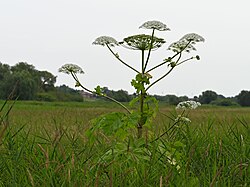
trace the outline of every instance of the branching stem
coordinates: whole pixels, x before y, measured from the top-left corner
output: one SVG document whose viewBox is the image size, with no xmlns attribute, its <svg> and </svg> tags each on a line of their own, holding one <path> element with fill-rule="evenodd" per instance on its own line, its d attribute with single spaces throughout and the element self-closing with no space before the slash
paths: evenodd
<svg viewBox="0 0 250 187">
<path fill-rule="evenodd" d="M 115 99 L 103 94 L 100 94 L 89 89 L 83 86 L 80 82 L 77 76 L 72 71 L 71 74 L 75 81 L 77 82 L 78 86 L 79 86 L 86 91 L 96 95 L 98 95 L 108 99 L 109 100 L 114 102 L 119 105 L 123 108 L 130 114 L 131 114 L 131 111 L 124 105 L 118 101 L 116 100 Z"/>
<path fill-rule="evenodd" d="M 178 65 L 178 61 L 179 61 L 181 57 L 181 53 L 179 53 L 179 56 L 176 63 L 174 64 L 176 65 L 171 66 L 171 68 L 168 72 L 158 79 L 148 86 L 146 90 L 147 91 L 155 84 L 160 81 L 164 78 L 171 73 L 174 68 L 174 66 L 175 68 L 177 63 Z"/>
<path fill-rule="evenodd" d="M 106 44 L 107 47 L 112 54 L 123 64 L 137 73 L 141 73 L 140 72 L 125 62 L 121 59 L 120 59 L 118 55 L 114 53 L 114 52 L 110 47 L 110 46 Z"/>
<path fill-rule="evenodd" d="M 184 48 L 180 51 L 175 54 L 171 57 L 170 57 L 163 62 L 152 68 L 145 72 L 148 73 L 153 70 L 169 62 L 171 62 L 172 58 L 173 59 L 178 55 L 182 53 L 191 42 L 192 41 L 188 42 Z"/>
</svg>

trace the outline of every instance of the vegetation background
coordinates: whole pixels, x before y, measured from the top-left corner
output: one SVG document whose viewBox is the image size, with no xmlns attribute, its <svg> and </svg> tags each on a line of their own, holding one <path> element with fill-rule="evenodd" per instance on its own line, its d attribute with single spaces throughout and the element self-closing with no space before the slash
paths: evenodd
<svg viewBox="0 0 250 187">
<path fill-rule="evenodd" d="M 74 101 L 81 102 L 84 100 L 93 100 L 97 99 L 97 96 L 89 94 L 84 93 L 79 90 L 74 89 L 64 85 L 59 86 L 55 86 L 56 82 L 56 76 L 49 72 L 45 70 L 38 70 L 31 64 L 24 62 L 20 62 L 13 66 L 9 66 L 8 64 L 4 64 L 0 62 L 0 99 L 5 100 L 15 87 L 15 90 L 12 97 L 16 99 L 17 95 L 19 100 L 26 100 L 49 101 Z M 191 99 L 198 101 L 203 104 L 209 104 L 223 106 L 233 106 L 237 105 L 246 106 L 250 106 L 250 91 L 246 90 L 238 91 L 240 92 L 238 95 L 230 97 L 226 97 L 211 90 L 207 90 L 202 92 L 200 96 L 194 96 L 194 98 L 188 98 L 187 96 L 165 95 L 166 96 L 158 95 L 154 95 L 155 98 L 161 102 L 171 105 L 177 105 L 179 102 Z M 125 90 L 119 90 L 115 91 L 105 87 L 104 88 L 103 92 L 107 95 L 121 102 L 129 102 L 134 98 L 134 94 L 130 94 Z"/>
<path fill-rule="evenodd" d="M 111 159 L 107 152 L 113 146 L 114 138 L 100 133 L 97 142 L 92 144 L 85 132 L 92 126 L 91 120 L 101 115 L 115 111 L 120 112 L 121 108 L 107 101 L 63 102 L 17 101 L 11 101 L 5 102 L 1 100 L 1 112 L 0 141 L 0 186 L 7 186 L 126 186 L 249 186 L 250 182 L 249 177 L 250 139 L 249 116 L 250 108 L 237 106 L 231 107 L 225 107 L 205 105 L 190 113 L 191 124 L 187 126 L 183 125 L 168 131 L 157 144 L 161 144 L 171 154 L 166 157 L 166 152 L 159 152 L 152 147 L 146 149 L 152 151 L 150 156 L 144 148 L 131 146 L 131 150 L 127 151 L 126 148 L 120 147 L 116 149 L 120 154 L 112 153 L 118 157 Z M 154 133 L 159 135 L 171 126 L 175 111 L 175 107 L 160 103 L 160 111 L 155 120 Z M 177 160 L 170 160 L 173 156 Z"/>
<path fill-rule="evenodd" d="M 186 96 L 164 95 L 166 96 L 153 95 L 159 102 L 159 112 L 152 122 L 153 126 L 145 128 L 146 141 L 137 138 L 132 128 L 128 139 L 124 139 L 127 135 L 123 130 L 124 117 L 119 106 L 95 95 L 64 86 L 55 86 L 56 78 L 51 72 L 36 70 L 34 66 L 24 62 L 20 62 L 13 66 L 0 63 L 0 126 L 0 186 L 136 186 L 250 186 L 250 168 L 249 164 L 250 152 L 250 107 L 250 91 L 243 90 L 236 96 L 227 98 L 211 90 L 207 90 L 191 99 Z M 121 102 L 127 107 L 135 95 L 123 90 L 113 91 L 104 86 L 103 93 Z M 190 99 L 202 103 L 202 107 L 194 111 L 190 111 L 186 114 L 178 112 L 175 107 L 178 103 Z M 192 123 L 180 120 L 179 116 L 190 118 Z M 97 131 L 91 131 L 97 127 Z"/>
</svg>

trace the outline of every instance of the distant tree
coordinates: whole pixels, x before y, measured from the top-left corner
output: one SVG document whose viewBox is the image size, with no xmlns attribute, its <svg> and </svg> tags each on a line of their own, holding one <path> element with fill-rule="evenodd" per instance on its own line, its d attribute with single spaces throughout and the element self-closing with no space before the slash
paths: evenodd
<svg viewBox="0 0 250 187">
<path fill-rule="evenodd" d="M 120 102 L 128 102 L 132 99 L 131 98 L 128 93 L 128 92 L 123 90 L 119 90 L 115 92 L 114 93 L 114 99 L 118 100 Z"/>
<path fill-rule="evenodd" d="M 194 101 L 199 102 L 199 97 L 198 96 L 194 96 L 193 99 Z"/>
<path fill-rule="evenodd" d="M 210 104 L 220 106 L 236 106 L 240 104 L 236 103 L 233 99 L 229 98 L 224 98 L 222 99 L 217 99 L 211 102 Z"/>
<path fill-rule="evenodd" d="M 2 64 L 0 61 L 0 81 L 2 81 L 5 77 L 9 76 L 11 72 L 10 71 L 10 66 L 6 64 Z"/>
<path fill-rule="evenodd" d="M 59 92 L 71 94 L 79 93 L 79 91 L 71 88 L 67 86 L 64 84 L 58 87 L 56 87 L 56 90 Z"/>
<path fill-rule="evenodd" d="M 239 95 L 236 96 L 237 100 L 238 103 L 242 106 L 250 106 L 250 91 L 242 90 Z"/>
<path fill-rule="evenodd" d="M 40 71 L 36 70 L 34 66 L 25 62 L 20 62 L 13 66 L 8 66 L 10 65 L 0 63 L 0 98 L 5 100 L 12 91 L 14 87 L 15 88 L 15 92 L 13 94 L 14 97 L 18 97 L 21 100 L 30 100 L 35 99 L 35 95 L 39 92 L 46 92 L 53 89 L 56 81 L 56 77 L 51 74 L 50 72 L 44 71 Z"/>
<path fill-rule="evenodd" d="M 5 79 L 6 80 L 2 85 L 2 89 L 5 91 L 3 95 L 5 99 L 11 92 L 15 87 L 15 91 L 13 93 L 13 99 L 17 97 L 22 100 L 30 100 L 34 99 L 34 96 L 37 90 L 36 82 L 34 81 L 32 76 L 26 71 L 22 71 L 18 72 L 15 72 Z"/>
<path fill-rule="evenodd" d="M 179 102 L 186 101 L 190 99 L 186 96 L 181 96 L 177 99 L 179 99 Z"/>
<path fill-rule="evenodd" d="M 199 102 L 202 104 L 208 104 L 217 99 L 218 96 L 216 92 L 209 90 L 202 92 L 202 95 L 199 96 Z"/>
<path fill-rule="evenodd" d="M 175 95 L 166 95 L 167 100 L 168 104 L 173 105 L 177 105 L 179 102 L 179 98 Z"/>
<path fill-rule="evenodd" d="M 120 102 L 127 102 L 131 101 L 132 98 L 133 97 L 129 95 L 127 91 L 123 90 L 113 91 L 115 90 L 110 90 L 106 87 L 103 87 L 103 93 L 110 97 L 111 97 Z"/>
<path fill-rule="evenodd" d="M 167 95 L 163 96 L 155 95 L 154 96 L 158 101 L 166 103 L 172 105 L 176 105 L 180 102 L 189 100 L 188 99 L 188 97 L 186 96 L 181 96 L 179 97 L 175 95 Z"/>
<path fill-rule="evenodd" d="M 5 87 L 7 85 L 5 85 L 7 82 L 7 78 L 9 78 L 11 74 L 10 67 L 10 66 L 6 64 L 2 64 L 0 61 L 0 99 L 6 98 Z"/>
<path fill-rule="evenodd" d="M 52 90 L 54 89 L 54 85 L 56 82 L 56 76 L 55 76 L 51 73 L 47 71 L 38 71 L 37 75 L 35 76 L 38 76 L 40 81 L 39 80 L 40 84 L 40 88 L 46 92 L 47 91 Z"/>
<path fill-rule="evenodd" d="M 226 97 L 220 94 L 218 94 L 217 97 L 217 99 L 226 99 Z"/>
<path fill-rule="evenodd" d="M 37 71 L 34 66 L 25 62 L 20 62 L 15 65 L 11 67 L 11 70 L 14 74 L 15 72 L 28 71 L 31 75 L 35 75 Z"/>
<path fill-rule="evenodd" d="M 20 62 L 15 65 L 11 67 L 11 69 L 12 73 L 24 71 L 28 72 L 33 78 L 34 81 L 36 81 L 38 89 L 43 91 L 47 91 L 53 89 L 56 81 L 56 76 L 55 76 L 51 73 L 47 71 L 42 71 L 36 70 L 34 66 L 25 62 Z"/>
</svg>

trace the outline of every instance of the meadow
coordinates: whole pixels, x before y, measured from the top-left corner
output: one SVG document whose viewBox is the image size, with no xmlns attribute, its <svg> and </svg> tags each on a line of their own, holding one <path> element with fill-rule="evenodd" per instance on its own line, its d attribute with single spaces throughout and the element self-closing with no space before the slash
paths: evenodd
<svg viewBox="0 0 250 187">
<path fill-rule="evenodd" d="M 145 137 L 138 139 L 132 129 L 128 139 L 122 137 L 123 133 L 106 134 L 101 131 L 95 132 L 95 137 L 89 135 L 89 130 L 93 125 L 93 119 L 111 112 L 123 112 L 122 108 L 114 103 L 102 101 L 94 102 L 73 103 L 22 101 L 9 101 L 6 105 L 2 100 L 0 106 L 3 106 L 1 110 L 0 141 L 0 186 L 250 186 L 250 130 L 249 126 L 250 120 L 250 108 L 236 107 L 225 107 L 203 106 L 191 111 L 188 116 L 192 123 L 175 123 L 174 119 L 179 115 L 174 106 L 170 106 L 160 103 L 159 111 L 152 124 L 151 130 L 146 128 Z M 113 125 L 120 122 L 113 121 L 109 124 Z"/>
</svg>

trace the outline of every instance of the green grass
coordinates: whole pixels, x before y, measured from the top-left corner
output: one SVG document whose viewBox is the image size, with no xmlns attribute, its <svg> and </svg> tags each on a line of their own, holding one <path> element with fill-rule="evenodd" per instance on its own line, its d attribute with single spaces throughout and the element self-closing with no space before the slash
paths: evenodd
<svg viewBox="0 0 250 187">
<path fill-rule="evenodd" d="M 176 115 L 173 107 L 160 105 L 160 111 L 155 120 L 153 128 L 147 134 L 147 142 L 135 139 L 121 141 L 116 137 L 98 131 L 95 143 L 86 135 L 86 131 L 93 125 L 89 122 L 95 117 L 115 111 L 119 112 L 123 110 L 119 106 L 108 102 L 60 103 L 32 102 L 25 102 L 17 101 L 7 117 L 5 115 L 11 105 L 11 101 L 0 113 L 3 118 L 0 127 L 0 186 L 250 186 L 250 168 L 249 164 L 250 158 L 250 108 L 232 107 L 217 107 L 203 106 L 190 112 L 189 117 L 193 123 L 189 124 L 181 124 L 169 130 L 173 123 L 170 118 Z M 152 141 L 165 132 L 164 136 L 156 141 Z"/>
</svg>

